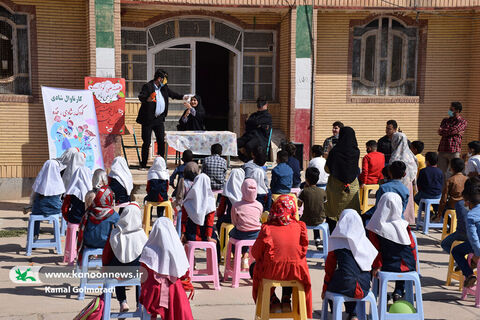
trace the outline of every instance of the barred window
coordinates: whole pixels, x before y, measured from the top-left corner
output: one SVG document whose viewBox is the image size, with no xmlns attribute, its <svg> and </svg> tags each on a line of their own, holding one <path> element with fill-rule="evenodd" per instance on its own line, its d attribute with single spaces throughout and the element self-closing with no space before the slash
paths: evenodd
<svg viewBox="0 0 480 320">
<path fill-rule="evenodd" d="M 416 90 L 417 60 L 417 50 L 418 28 L 407 25 L 393 17 L 380 17 L 363 26 L 353 28 L 352 77 L 352 95 L 381 96 L 417 96 Z"/>
<path fill-rule="evenodd" d="M 28 21 L 27 14 L 13 13 L 0 5 L 0 94 L 10 94 L 29 95 L 31 91 L 30 89 L 29 68 L 29 54 L 28 31 Z"/>
</svg>

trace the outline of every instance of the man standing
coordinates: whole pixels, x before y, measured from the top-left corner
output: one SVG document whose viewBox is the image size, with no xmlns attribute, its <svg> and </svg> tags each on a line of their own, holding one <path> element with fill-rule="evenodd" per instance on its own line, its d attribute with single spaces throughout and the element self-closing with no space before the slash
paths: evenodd
<svg viewBox="0 0 480 320">
<path fill-rule="evenodd" d="M 136 122 L 142 125 L 142 138 L 143 142 L 142 147 L 142 160 L 140 165 L 141 169 L 145 169 L 147 164 L 151 139 L 152 131 L 154 132 L 156 137 L 158 150 L 157 154 L 164 156 L 165 152 L 165 144 L 164 140 L 165 132 L 164 122 L 168 112 L 169 97 L 173 99 L 183 99 L 182 95 L 176 93 L 168 88 L 167 83 L 167 73 L 163 70 L 160 69 L 155 72 L 154 79 L 144 84 L 138 97 L 142 104 L 137 117 Z"/>
<path fill-rule="evenodd" d="M 448 179 L 447 173 L 451 159 L 460 157 L 462 138 L 467 126 L 467 120 L 461 117 L 462 105 L 460 102 L 452 102 L 448 112 L 449 117 L 443 119 L 438 130 L 438 133 L 441 137 L 438 149 L 438 166 Z"/>
<path fill-rule="evenodd" d="M 245 132 L 242 137 L 237 139 L 237 144 L 240 160 L 247 162 L 251 159 L 251 153 L 259 147 L 265 148 L 266 150 L 270 133 L 272 126 L 272 119 L 271 115 L 268 111 L 268 103 L 266 97 L 259 97 L 257 100 L 257 111 L 249 116 L 245 124 Z"/>
<path fill-rule="evenodd" d="M 387 165 L 388 164 L 392 153 L 392 149 L 391 140 L 393 136 L 397 131 L 398 126 L 396 121 L 394 120 L 390 120 L 386 122 L 386 127 L 385 131 L 386 135 L 378 140 L 377 145 L 377 151 L 384 154 L 385 158 L 385 165 Z"/>
<path fill-rule="evenodd" d="M 345 126 L 344 125 L 343 123 L 339 121 L 335 121 L 332 125 L 332 133 L 334 135 L 330 137 L 325 139 L 323 145 L 324 154 L 324 158 L 327 158 L 330 151 L 336 144 L 338 141 L 340 129 Z"/>
</svg>

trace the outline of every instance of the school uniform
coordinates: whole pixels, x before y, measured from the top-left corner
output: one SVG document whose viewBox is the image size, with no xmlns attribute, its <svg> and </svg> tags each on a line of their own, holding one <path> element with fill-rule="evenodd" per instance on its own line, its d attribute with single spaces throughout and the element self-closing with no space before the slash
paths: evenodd
<svg viewBox="0 0 480 320">
<path fill-rule="evenodd" d="M 435 199 L 441 197 L 444 181 L 443 173 L 438 167 L 428 166 L 420 171 L 417 182 L 418 192 L 414 197 L 415 203 L 419 203 L 421 199 Z M 435 206 L 438 208 L 438 205 Z"/>
<path fill-rule="evenodd" d="M 62 209 L 62 215 L 68 222 L 78 224 L 81 220 L 85 212 L 85 198 L 87 194 L 92 188 L 92 175 L 90 170 L 87 167 L 83 166 L 77 169 L 74 173 L 71 180 L 70 186 L 67 188 L 63 202 Z"/>
<path fill-rule="evenodd" d="M 293 171 L 287 163 L 279 163 L 272 171 L 272 175 L 271 182 L 270 186 L 272 194 L 290 194 L 293 182 Z"/>
<path fill-rule="evenodd" d="M 113 162 L 111 168 L 109 175 L 109 186 L 115 195 L 115 203 L 120 204 L 130 202 L 130 198 L 131 192 L 133 188 L 133 180 L 132 176 L 125 159 L 122 157 L 116 157 Z"/>
<path fill-rule="evenodd" d="M 394 179 L 396 180 L 391 180 L 379 186 L 379 190 L 376 193 L 376 198 L 375 205 L 365 213 L 361 216 L 364 222 L 370 219 L 376 210 L 379 202 L 382 195 L 388 192 L 392 192 L 397 194 L 401 197 L 402 205 L 402 217 L 408 203 L 410 195 L 408 188 L 398 179 Z"/>
</svg>

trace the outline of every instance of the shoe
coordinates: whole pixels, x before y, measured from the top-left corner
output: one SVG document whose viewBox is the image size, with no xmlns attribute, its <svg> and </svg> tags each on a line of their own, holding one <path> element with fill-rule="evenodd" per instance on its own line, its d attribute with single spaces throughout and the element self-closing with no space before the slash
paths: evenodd
<svg viewBox="0 0 480 320">
<path fill-rule="evenodd" d="M 25 214 L 25 215 L 31 212 L 32 206 L 27 206 L 23 208 L 23 214 Z"/>
<path fill-rule="evenodd" d="M 454 272 L 456 272 L 460 271 L 460 269 L 457 265 L 454 269 Z"/>
<path fill-rule="evenodd" d="M 473 275 L 468 276 L 465 280 L 464 282 L 464 286 L 465 288 L 469 288 L 473 287 L 476 283 L 476 276 L 472 274 Z"/>
<path fill-rule="evenodd" d="M 121 303 L 120 304 L 120 312 L 125 312 L 129 311 L 129 307 L 127 303 L 125 301 Z"/>
<path fill-rule="evenodd" d="M 147 171 L 147 167 L 141 167 L 140 166 L 139 171 Z"/>
<path fill-rule="evenodd" d="M 320 239 L 315 239 L 315 245 L 319 251 L 322 247 L 322 244 Z"/>
<path fill-rule="evenodd" d="M 400 294 L 396 293 L 395 292 L 392 296 L 393 302 L 395 303 L 397 301 L 402 299 L 402 296 Z"/>
<path fill-rule="evenodd" d="M 249 259 L 247 258 L 243 258 L 245 259 L 242 259 L 241 269 L 244 270 L 248 270 L 249 268 Z"/>
</svg>

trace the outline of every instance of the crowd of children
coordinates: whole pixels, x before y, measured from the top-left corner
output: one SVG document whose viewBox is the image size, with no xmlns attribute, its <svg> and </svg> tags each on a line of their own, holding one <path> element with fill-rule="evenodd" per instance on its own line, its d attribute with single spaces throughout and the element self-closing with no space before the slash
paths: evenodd
<svg viewBox="0 0 480 320">
<path fill-rule="evenodd" d="M 295 144 L 289 143 L 277 153 L 277 164 L 272 170 L 270 185 L 265 165 L 267 154 L 262 148 L 253 149 L 250 160 L 242 168 L 232 169 L 227 179 L 227 162 L 221 157 L 222 149 L 220 144 L 211 145 L 211 155 L 202 160 L 201 171 L 190 150 L 183 152 L 183 162 L 170 177 L 164 158 L 156 157 L 148 173 L 147 195 L 143 201 L 160 202 L 169 200 L 169 186 L 173 187 L 173 206 L 180 209 L 182 235 L 178 235 L 171 220 L 163 217 L 161 209 L 148 238 L 142 228 L 142 215 L 139 204 L 132 201 L 133 177 L 124 158 L 115 157 L 108 175 L 102 168 L 92 174 L 85 164 L 85 156 L 76 148 L 68 149 L 61 158 L 46 161 L 33 185 L 32 199 L 32 214 L 48 215 L 61 213 L 68 222 L 79 224 L 77 245 L 79 258 L 86 248 L 103 248 L 102 263 L 109 266 L 143 266 L 147 271 L 147 281 L 143 282 L 138 299 L 153 317 L 193 319 L 188 300 L 183 292 L 190 287 L 188 280 L 188 263 L 182 245 L 190 241 L 215 241 L 220 260 L 220 250 L 217 234 L 223 222 L 234 224 L 229 237 L 239 240 L 256 240 L 250 253 L 256 261 L 249 266 L 249 247 L 242 248 L 242 269 L 250 269 L 253 280 L 253 297 L 256 301 L 261 279 L 296 280 L 303 284 L 306 295 L 308 317 L 312 317 L 311 281 L 306 260 L 308 241 L 307 227 L 327 222 L 331 233 L 329 243 L 322 296 L 329 291 L 360 299 L 369 293 L 371 280 L 379 271 L 400 272 L 416 271 L 416 245 L 409 226 L 414 223 L 413 200 L 418 204 L 421 199 L 441 199 L 434 220 L 442 220 L 446 209 L 457 210 L 458 229 L 442 242 L 442 248 L 449 253 L 454 240 L 465 241 L 452 250 L 452 254 L 466 278 L 465 286 L 472 287 L 476 280 L 472 266 L 465 258 L 466 253 L 474 253 L 474 263 L 480 254 L 480 141 L 469 142 L 470 157 L 466 164 L 462 159 L 451 159 L 451 174 L 445 181 L 443 172 L 437 168 L 438 154 L 428 151 L 423 159 L 423 142 L 414 140 L 410 145 L 404 133 L 396 132 L 391 135 L 391 153 L 385 166 L 385 155 L 377 151 L 377 144 L 373 139 L 366 143 L 367 153 L 362 161 L 362 170 L 358 166 L 360 154 L 354 130 L 342 124 L 334 145 L 329 148 L 327 160 L 323 157 L 325 149 L 318 145 L 311 146 L 312 157 L 305 171 L 305 182 L 301 181 L 300 163 L 295 157 Z M 363 185 L 380 184 L 374 206 L 366 212 L 360 212 L 359 192 Z M 292 288 L 286 287 L 279 299 L 273 291 L 270 299 L 272 312 L 289 310 Z M 122 312 L 129 310 L 124 287 L 118 287 L 115 292 Z M 395 302 L 404 296 L 404 283 L 397 280 L 392 296 Z M 357 319 L 354 301 L 344 304 L 350 319 Z M 314 230 L 315 246 L 321 248 L 320 233 Z M 269 211 L 266 220 L 262 225 L 261 218 L 263 211 Z M 39 234 L 39 224 L 35 228 L 35 237 Z M 299 208 L 303 206 L 303 213 L 299 219 Z M 220 193 L 217 198 L 214 193 L 217 189 Z M 118 214 L 114 206 L 120 206 Z M 418 191 L 414 197 L 414 186 Z"/>
</svg>

